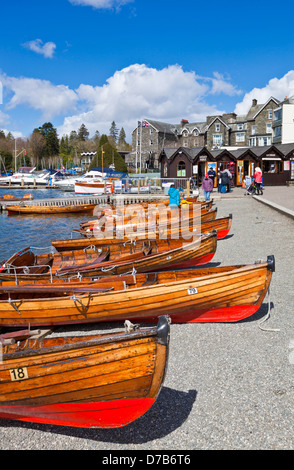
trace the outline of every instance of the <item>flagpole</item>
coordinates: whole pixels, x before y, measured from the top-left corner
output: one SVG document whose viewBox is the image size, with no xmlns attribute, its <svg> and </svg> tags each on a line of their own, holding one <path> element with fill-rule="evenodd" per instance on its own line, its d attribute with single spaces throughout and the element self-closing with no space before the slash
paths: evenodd
<svg viewBox="0 0 294 470">
<path fill-rule="evenodd" d="M 138 123 L 137 130 L 136 145 L 136 165 L 135 172 L 137 175 L 137 171 L 138 155 L 138 131 L 140 124 L 139 120 Z"/>
<path fill-rule="evenodd" d="M 143 120 L 141 120 L 141 125 L 140 140 L 140 174 L 141 174 L 142 158 L 142 134 L 143 124 Z"/>
</svg>

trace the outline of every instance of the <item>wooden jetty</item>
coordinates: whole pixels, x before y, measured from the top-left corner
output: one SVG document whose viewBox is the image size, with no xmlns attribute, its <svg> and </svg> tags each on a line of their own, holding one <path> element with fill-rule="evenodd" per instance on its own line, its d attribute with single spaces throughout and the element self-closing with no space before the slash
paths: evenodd
<svg viewBox="0 0 294 470">
<path fill-rule="evenodd" d="M 28 208 L 30 205 L 50 208 L 55 206 L 60 207 L 64 207 L 84 204 L 88 205 L 92 204 L 96 205 L 109 204 L 113 205 L 126 204 L 132 204 L 155 201 L 166 200 L 166 196 L 160 195 L 131 195 L 127 194 L 117 195 L 93 195 L 79 196 L 73 194 L 72 196 L 66 197 L 35 199 L 32 201 L 25 201 L 25 204 Z M 0 212 L 8 210 L 8 207 L 15 205 L 15 200 L 0 200 Z"/>
</svg>

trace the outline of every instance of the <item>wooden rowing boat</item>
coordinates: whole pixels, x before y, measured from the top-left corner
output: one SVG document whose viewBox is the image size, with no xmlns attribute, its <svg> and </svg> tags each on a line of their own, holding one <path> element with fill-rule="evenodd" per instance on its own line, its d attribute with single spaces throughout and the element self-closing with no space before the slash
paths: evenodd
<svg viewBox="0 0 294 470">
<path fill-rule="evenodd" d="M 21 215 L 30 214 L 49 214 L 70 213 L 93 212 L 97 204 L 84 204 L 76 203 L 78 204 L 55 205 L 26 205 L 21 203 L 17 205 L 8 205 L 6 208 L 9 214 Z"/>
<path fill-rule="evenodd" d="M 0 327 L 16 327 L 56 325 L 95 322 L 103 322 L 120 321 L 126 318 L 132 321 L 154 322 L 159 315 L 168 314 L 173 323 L 202 322 L 236 322 L 254 314 L 260 307 L 266 295 L 275 267 L 274 256 L 268 256 L 267 261 L 248 265 L 211 267 L 137 274 L 129 274 L 122 276 L 105 277 L 95 281 L 88 279 L 72 279 L 68 281 L 54 279 L 52 283 L 41 281 L 33 283 L 19 281 L 18 285 L 8 282 L 2 282 L 0 289 Z"/>
<path fill-rule="evenodd" d="M 9 194 L 5 195 L 2 197 L 0 197 L 0 202 L 5 202 L 16 201 L 14 202 L 30 200 L 34 199 L 33 195 L 30 192 L 29 194 L 25 194 L 23 197 L 19 198 Z"/>
<path fill-rule="evenodd" d="M 0 418 L 39 423 L 83 427 L 115 428 L 123 426 L 139 418 L 154 404 L 163 384 L 167 367 L 169 344 L 169 319 L 161 316 L 156 327 L 135 329 L 128 321 L 126 331 L 99 335 L 68 337 L 29 338 L 10 344 L 5 337 L 1 336 L 3 353 L 0 365 Z"/>
<path fill-rule="evenodd" d="M 92 220 L 81 224 L 80 229 L 75 229 L 74 231 L 87 238 L 94 236 L 98 237 L 100 233 L 111 234 L 111 236 L 123 233 L 128 235 L 137 231 L 143 231 L 150 230 L 150 228 L 159 229 L 173 225 L 177 226 L 182 223 L 189 225 L 195 225 L 216 219 L 217 212 L 217 208 L 201 211 L 196 210 L 192 212 L 188 212 L 176 213 L 175 217 L 166 217 L 166 214 L 162 213 L 159 219 L 159 214 L 155 214 L 151 213 L 142 218 L 141 215 L 137 216 L 136 214 L 129 217 L 116 218 L 111 215 L 104 215 L 99 219 Z"/>
<path fill-rule="evenodd" d="M 195 237 L 194 241 L 186 243 L 185 239 L 168 240 L 142 240 L 127 244 L 122 243 L 99 249 L 91 248 L 83 250 L 76 250 L 64 252 L 35 255 L 30 248 L 22 250 L 14 255 L 0 267 L 0 279 L 4 280 L 15 279 L 50 279 L 54 277 L 70 277 L 74 275 L 85 276 L 105 276 L 123 274 L 127 272 L 147 272 L 166 269 L 178 269 L 207 263 L 212 259 L 216 251 L 217 243 L 217 234 L 214 232 Z"/>
<path fill-rule="evenodd" d="M 118 209 L 114 210 L 110 208 L 101 207 L 101 211 L 98 206 L 97 218 L 84 222 L 80 222 L 80 230 L 86 230 L 98 226 L 102 227 L 108 221 L 113 221 L 114 226 L 126 225 L 127 224 L 140 225 L 145 224 L 151 221 L 160 225 L 176 220 L 182 217 L 186 219 L 191 218 L 201 217 L 201 220 L 211 220 L 216 218 L 217 208 L 206 208 L 195 204 L 181 208 L 171 208 L 170 206 L 150 205 L 147 209 L 139 205 L 131 204 L 126 206 L 122 206 Z"/>
<path fill-rule="evenodd" d="M 116 233 L 114 236 L 109 236 L 104 232 L 101 238 L 96 238 L 91 230 L 92 237 L 85 237 L 51 241 L 52 246 L 59 252 L 71 250 L 77 250 L 84 249 L 90 246 L 100 247 L 120 243 L 128 243 L 132 240 L 162 239 L 175 238 L 180 237 L 189 230 L 194 230 L 191 233 L 191 239 L 195 233 L 207 233 L 216 230 L 217 234 L 217 239 L 223 239 L 230 232 L 232 221 L 232 213 L 227 217 L 221 218 L 197 224 L 197 220 L 191 219 L 190 218 L 188 227 L 183 226 L 175 227 L 158 228 L 147 231 L 135 231 L 128 234 L 128 236 L 120 237 L 125 233 L 119 234 Z M 186 237 L 187 242 L 190 239 Z"/>
</svg>

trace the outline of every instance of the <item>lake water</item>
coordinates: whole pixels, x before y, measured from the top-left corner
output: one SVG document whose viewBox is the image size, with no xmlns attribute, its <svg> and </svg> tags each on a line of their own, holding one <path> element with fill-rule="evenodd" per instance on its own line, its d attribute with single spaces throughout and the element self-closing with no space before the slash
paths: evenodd
<svg viewBox="0 0 294 470">
<path fill-rule="evenodd" d="M 7 210 L 0 214 L 0 261 L 5 260 L 18 251 L 29 246 L 33 248 L 36 254 L 42 253 L 50 251 L 52 247 L 51 240 L 69 238 L 79 236 L 71 233 L 73 229 L 79 228 L 80 222 L 85 221 L 91 218 L 91 213 L 67 214 L 41 215 L 8 215 Z M 65 192 L 54 189 L 34 190 L 0 189 L 0 197 L 10 194 L 16 197 L 22 197 L 26 194 L 32 193 L 34 200 L 55 197 L 72 197 L 74 193 L 70 192 Z"/>
</svg>

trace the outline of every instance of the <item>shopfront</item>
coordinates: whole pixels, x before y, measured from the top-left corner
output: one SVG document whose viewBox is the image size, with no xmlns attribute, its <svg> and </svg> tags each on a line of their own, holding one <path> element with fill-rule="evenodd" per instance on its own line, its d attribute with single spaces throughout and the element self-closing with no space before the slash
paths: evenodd
<svg viewBox="0 0 294 470">
<path fill-rule="evenodd" d="M 225 170 L 226 168 L 231 173 L 232 177 L 232 181 L 231 186 L 235 186 L 236 184 L 237 165 L 237 161 L 234 155 L 230 152 L 226 150 L 221 150 L 223 151 L 213 151 L 211 152 L 215 159 L 216 165 L 216 172 L 217 174 Z"/>
<path fill-rule="evenodd" d="M 263 185 L 266 186 L 282 185 L 286 184 L 286 181 L 290 179 L 290 167 L 289 163 L 285 160 L 285 156 L 275 148 L 273 147 L 266 152 L 261 156 L 260 167 L 262 171 L 263 177 Z"/>
<path fill-rule="evenodd" d="M 206 149 L 203 149 L 199 154 L 194 156 L 193 163 L 193 179 L 197 185 L 197 186 L 201 186 L 203 180 L 205 176 L 208 172 L 211 167 L 217 174 L 217 167 L 216 163 L 210 154 Z M 216 177 L 214 186 L 217 186 Z"/>
</svg>

